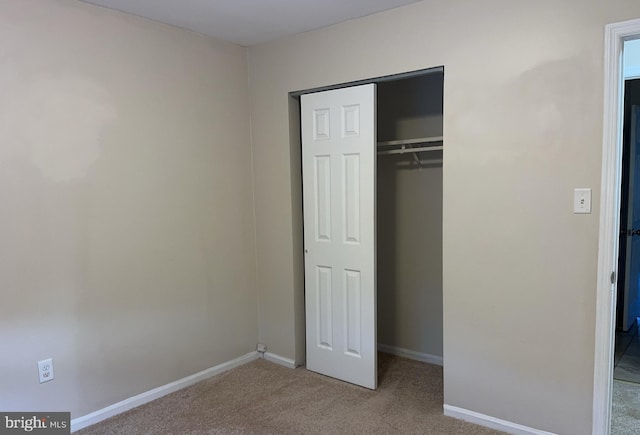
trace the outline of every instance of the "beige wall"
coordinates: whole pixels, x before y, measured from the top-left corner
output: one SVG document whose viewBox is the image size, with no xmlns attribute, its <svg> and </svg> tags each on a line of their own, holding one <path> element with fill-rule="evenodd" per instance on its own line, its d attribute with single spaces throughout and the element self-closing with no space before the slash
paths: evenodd
<svg viewBox="0 0 640 435">
<path fill-rule="evenodd" d="M 294 302 L 303 289 L 295 279 L 300 233 L 295 211 L 301 206 L 298 190 L 290 181 L 300 167 L 291 158 L 287 92 L 442 65 L 445 71 L 443 246 L 445 403 L 540 429 L 567 434 L 590 434 L 592 397 L 603 84 L 603 25 L 640 16 L 640 3 L 624 0 L 514 2 L 510 0 L 427 1 L 249 49 L 249 61 L 253 144 L 255 193 L 261 336 L 272 351 L 292 359 L 297 355 Z M 572 215 L 572 188 L 593 187 L 594 210 L 591 215 Z"/>
<path fill-rule="evenodd" d="M 257 337 L 254 236 L 246 49 L 166 26 L 70 0 L 3 0 L 0 4 L 0 262 L 0 410 L 69 410 L 74 418 L 254 350 Z M 38 385 L 36 361 L 49 357 L 54 359 L 56 380 Z"/>
</svg>

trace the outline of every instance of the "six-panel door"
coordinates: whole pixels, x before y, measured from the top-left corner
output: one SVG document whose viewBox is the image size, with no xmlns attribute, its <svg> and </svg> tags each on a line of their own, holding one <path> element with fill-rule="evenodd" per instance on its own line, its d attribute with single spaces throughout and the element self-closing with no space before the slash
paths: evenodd
<svg viewBox="0 0 640 435">
<path fill-rule="evenodd" d="M 376 157 L 375 84 L 302 95 L 301 100 L 305 260 L 305 290 L 307 369 L 372 389 L 377 385 L 376 325 L 376 280 L 375 205 Z"/>
</svg>

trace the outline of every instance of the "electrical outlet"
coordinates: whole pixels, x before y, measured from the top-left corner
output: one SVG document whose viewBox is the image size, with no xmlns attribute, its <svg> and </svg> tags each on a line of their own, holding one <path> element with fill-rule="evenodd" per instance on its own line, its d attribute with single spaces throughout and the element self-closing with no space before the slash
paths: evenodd
<svg viewBox="0 0 640 435">
<path fill-rule="evenodd" d="M 262 343 L 258 343 L 257 346 L 257 351 L 261 353 L 265 353 L 267 351 L 267 347 L 266 345 Z"/>
<path fill-rule="evenodd" d="M 38 362 L 39 382 L 42 383 L 50 381 L 54 379 L 54 374 L 52 358 L 49 358 Z"/>
</svg>

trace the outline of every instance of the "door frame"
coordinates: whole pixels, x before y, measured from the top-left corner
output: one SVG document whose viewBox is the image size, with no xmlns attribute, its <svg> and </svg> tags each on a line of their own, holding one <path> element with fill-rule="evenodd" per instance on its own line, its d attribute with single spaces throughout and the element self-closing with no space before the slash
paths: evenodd
<svg viewBox="0 0 640 435">
<path fill-rule="evenodd" d="M 346 82 L 341 82 L 310 88 L 288 91 L 289 121 L 289 142 L 292 188 L 291 194 L 292 202 L 293 229 L 292 240 L 294 257 L 294 301 L 295 360 L 291 361 L 288 365 L 293 367 L 304 364 L 306 360 L 306 333 L 304 267 L 304 243 L 302 185 L 302 153 L 300 101 L 301 95 L 317 92 L 374 83 L 374 84 L 411 78 L 437 73 L 444 73 L 445 66 L 433 66 L 381 76 L 367 78 Z"/>
<path fill-rule="evenodd" d="M 618 258 L 622 152 L 623 119 L 622 114 L 624 78 L 622 68 L 622 58 L 624 41 L 640 38 L 640 19 L 636 19 L 607 25 L 605 29 L 604 64 L 604 113 L 602 159 L 600 213 L 597 284 L 593 403 L 592 435 L 610 434 L 611 418 L 615 321 L 616 283 L 615 276 Z"/>
</svg>

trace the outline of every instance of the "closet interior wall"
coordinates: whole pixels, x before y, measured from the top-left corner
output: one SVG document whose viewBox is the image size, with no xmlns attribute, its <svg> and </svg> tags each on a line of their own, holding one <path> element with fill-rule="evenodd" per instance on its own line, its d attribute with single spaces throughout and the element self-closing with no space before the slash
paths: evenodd
<svg viewBox="0 0 640 435">
<path fill-rule="evenodd" d="M 443 339 L 442 274 L 442 151 L 417 153 L 420 165 L 412 153 L 388 155 L 378 155 L 377 172 L 377 294 L 378 344 L 385 345 L 442 358 Z M 377 106 L 378 142 L 426 137 L 443 136 L 443 71 L 406 79 L 377 83 Z"/>
</svg>

